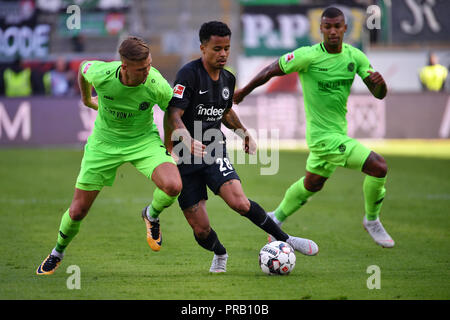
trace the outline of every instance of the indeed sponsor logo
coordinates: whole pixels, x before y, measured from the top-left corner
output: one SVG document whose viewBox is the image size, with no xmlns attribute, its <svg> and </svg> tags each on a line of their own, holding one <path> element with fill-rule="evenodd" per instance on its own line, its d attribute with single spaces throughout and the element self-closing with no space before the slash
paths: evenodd
<svg viewBox="0 0 450 320">
<path fill-rule="evenodd" d="M 207 118 L 206 121 L 214 121 L 222 119 L 222 116 L 225 109 L 217 108 L 213 106 L 207 107 L 206 108 L 203 104 L 199 104 L 197 107 L 197 115 L 200 116 L 208 116 L 208 120 Z"/>
<path fill-rule="evenodd" d="M 205 107 L 203 104 L 201 104 L 197 106 L 197 114 L 200 116 L 217 116 L 221 117 L 223 115 L 224 109 L 219 108 L 215 108 L 214 106 L 209 107 Z"/>
</svg>

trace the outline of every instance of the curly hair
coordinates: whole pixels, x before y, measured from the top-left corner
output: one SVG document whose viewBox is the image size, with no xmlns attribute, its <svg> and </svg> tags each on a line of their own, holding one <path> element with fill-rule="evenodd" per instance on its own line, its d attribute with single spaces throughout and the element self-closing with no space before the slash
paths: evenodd
<svg viewBox="0 0 450 320">
<path fill-rule="evenodd" d="M 199 32 L 199 38 L 201 43 L 203 44 L 209 41 L 212 35 L 213 36 L 218 36 L 222 37 L 229 36 L 231 37 L 231 31 L 228 26 L 224 23 L 219 21 L 211 21 L 203 24 L 202 25 Z"/>
</svg>

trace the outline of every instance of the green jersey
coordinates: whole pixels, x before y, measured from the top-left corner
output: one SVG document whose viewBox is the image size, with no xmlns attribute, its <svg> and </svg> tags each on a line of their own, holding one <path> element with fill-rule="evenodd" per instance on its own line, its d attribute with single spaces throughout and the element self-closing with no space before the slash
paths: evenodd
<svg viewBox="0 0 450 320">
<path fill-rule="evenodd" d="M 98 61 L 87 61 L 81 67 L 81 72 L 83 76 L 97 91 L 99 108 L 92 135 L 92 137 L 98 140 L 121 145 L 131 145 L 144 140 L 149 137 L 152 131 L 158 132 L 157 128 L 153 121 L 153 107 L 156 103 L 163 111 L 165 111 L 172 96 L 173 92 L 169 84 L 155 68 L 151 67 L 149 74 L 145 82 L 137 86 L 126 86 L 121 83 L 119 77 L 121 62 L 119 61 L 108 62 Z"/>
<path fill-rule="evenodd" d="M 298 72 L 303 91 L 306 120 L 306 140 L 310 147 L 316 146 L 324 136 L 332 134 L 347 134 L 346 106 L 351 87 L 356 73 L 363 79 L 369 76 L 368 70 L 373 70 L 365 54 L 358 49 L 348 44 L 343 43 L 341 52 L 336 54 L 329 54 L 323 44 L 323 42 L 312 46 L 301 47 L 292 52 L 286 54 L 279 59 L 279 65 L 282 71 L 286 73 Z"/>
</svg>

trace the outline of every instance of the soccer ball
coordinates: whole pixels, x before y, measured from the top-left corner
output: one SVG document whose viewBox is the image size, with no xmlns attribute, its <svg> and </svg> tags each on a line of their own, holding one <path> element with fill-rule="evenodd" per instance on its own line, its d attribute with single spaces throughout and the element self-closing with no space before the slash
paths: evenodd
<svg viewBox="0 0 450 320">
<path fill-rule="evenodd" d="M 275 241 L 268 243 L 260 250 L 259 257 L 259 263 L 261 268 L 263 272 L 269 275 L 287 275 L 294 269 L 296 262 L 296 257 L 293 249 L 290 245 L 285 242 L 281 241 Z"/>
</svg>

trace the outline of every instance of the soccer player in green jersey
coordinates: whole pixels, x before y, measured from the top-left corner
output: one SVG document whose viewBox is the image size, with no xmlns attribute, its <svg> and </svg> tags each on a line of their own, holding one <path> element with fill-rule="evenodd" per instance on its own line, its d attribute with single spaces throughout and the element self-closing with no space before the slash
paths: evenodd
<svg viewBox="0 0 450 320">
<path fill-rule="evenodd" d="M 112 186 L 118 167 L 127 162 L 131 163 L 139 171 L 154 182 L 156 186 L 151 203 L 141 212 L 147 228 L 147 241 L 153 251 L 159 251 L 162 240 L 158 215 L 175 201 L 182 188 L 182 183 L 176 164 L 162 142 L 156 126 L 153 121 L 153 107 L 156 103 L 164 112 L 172 96 L 172 88 L 157 70 L 151 66 L 152 61 L 149 47 L 141 38 L 129 37 L 122 42 L 119 49 L 121 61 L 106 62 L 100 61 L 84 61 L 80 67 L 78 77 L 82 100 L 85 105 L 98 111 L 93 131 L 86 144 L 80 172 L 76 182 L 72 203 L 62 217 L 55 248 L 36 270 L 37 274 L 42 275 L 53 274 L 63 258 L 65 249 L 79 231 L 80 225 L 103 186 Z M 91 96 L 92 86 L 97 94 L 96 98 Z"/>
<path fill-rule="evenodd" d="M 343 12 L 334 7 L 329 7 L 322 13 L 320 28 L 323 35 L 323 42 L 312 46 L 301 47 L 292 52 L 286 54 L 260 72 L 245 86 L 235 92 L 233 100 L 238 104 L 255 88 L 265 83 L 274 76 L 280 76 L 294 72 L 299 74 L 303 90 L 306 119 L 306 141 L 310 151 L 306 165 L 306 175 L 289 187 L 280 205 L 270 216 L 280 225 L 291 215 L 307 202 L 309 198 L 322 189 L 325 182 L 332 174 L 338 166 L 363 171 L 366 175 L 363 185 L 363 191 L 365 203 L 365 214 L 362 224 L 378 245 L 389 248 L 394 247 L 394 241 L 385 230 L 379 219 L 382 202 L 385 196 L 385 187 L 387 168 L 384 158 L 353 139 L 347 136 L 346 105 L 355 74 L 360 76 L 372 94 L 379 99 L 383 99 L 387 93 L 387 86 L 381 75 L 374 71 L 364 53 L 348 44 L 343 43 L 344 34 L 347 29 Z"/>
</svg>

